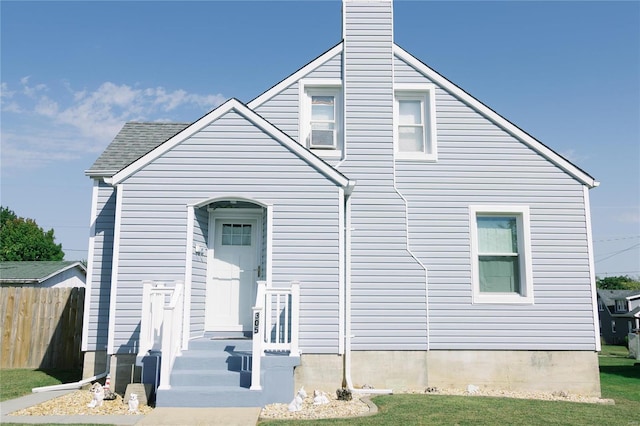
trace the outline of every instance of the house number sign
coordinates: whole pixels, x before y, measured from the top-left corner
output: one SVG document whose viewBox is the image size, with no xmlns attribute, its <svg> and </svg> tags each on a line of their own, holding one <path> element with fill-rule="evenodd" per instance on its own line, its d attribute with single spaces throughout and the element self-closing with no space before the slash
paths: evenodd
<svg viewBox="0 0 640 426">
<path fill-rule="evenodd" d="M 254 324 L 253 333 L 258 335 L 259 331 L 260 314 L 259 312 L 255 312 L 254 317 Z"/>
</svg>

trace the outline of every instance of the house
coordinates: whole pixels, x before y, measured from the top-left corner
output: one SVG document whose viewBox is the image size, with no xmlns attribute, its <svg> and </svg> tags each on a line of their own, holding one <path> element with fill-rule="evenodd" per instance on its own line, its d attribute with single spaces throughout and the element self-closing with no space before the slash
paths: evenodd
<svg viewBox="0 0 640 426">
<path fill-rule="evenodd" d="M 86 278 L 86 268 L 81 262 L 77 261 L 4 261 L 0 263 L 0 286 L 4 287 L 9 286 L 34 287 L 48 288 L 73 287 L 84 287 Z"/>
<path fill-rule="evenodd" d="M 603 340 L 606 344 L 617 345 L 625 343 L 625 338 L 635 330 L 640 330 L 640 290 L 615 290 L 597 289 L 600 333 Z"/>
<path fill-rule="evenodd" d="M 368 384 L 381 392 L 437 387 L 461 388 L 471 384 L 503 389 L 557 391 L 599 396 L 597 308 L 588 191 L 598 185 L 594 178 L 510 122 L 394 43 L 391 0 L 343 1 L 343 40 L 246 104 L 233 98 L 192 123 L 127 123 L 86 173 L 94 181 L 84 333 L 85 377 L 108 368 L 118 390 L 129 381 L 132 366 L 156 355 L 162 358 L 158 392 L 158 405 L 260 404 L 271 401 L 289 402 L 296 387 L 331 391 L 343 385 L 356 389 Z M 223 373 L 204 370 L 215 364 L 236 373 L 234 385 L 247 391 L 222 401 L 213 395 Z"/>
</svg>

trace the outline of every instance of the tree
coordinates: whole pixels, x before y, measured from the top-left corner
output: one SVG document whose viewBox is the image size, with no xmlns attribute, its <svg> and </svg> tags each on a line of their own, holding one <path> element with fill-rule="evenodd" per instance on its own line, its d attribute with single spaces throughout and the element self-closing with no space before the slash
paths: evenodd
<svg viewBox="0 0 640 426">
<path fill-rule="evenodd" d="M 596 282 L 597 288 L 601 289 L 612 290 L 640 290 L 640 281 L 637 280 L 625 275 L 626 276 L 614 276 L 601 278 L 597 278 Z"/>
<path fill-rule="evenodd" d="M 64 257 L 61 244 L 55 244 L 54 230 L 45 231 L 32 219 L 27 219 L 17 216 L 13 211 L 6 207 L 0 205 L 0 261 L 53 261 L 62 260 Z"/>
</svg>

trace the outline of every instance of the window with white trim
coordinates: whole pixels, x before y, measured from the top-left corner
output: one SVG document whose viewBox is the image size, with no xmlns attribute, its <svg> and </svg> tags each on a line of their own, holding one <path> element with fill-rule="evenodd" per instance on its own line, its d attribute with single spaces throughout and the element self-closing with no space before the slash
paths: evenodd
<svg viewBox="0 0 640 426">
<path fill-rule="evenodd" d="M 615 301 L 615 306 L 616 312 L 622 312 L 626 311 L 626 305 L 624 300 L 621 300 L 619 299 Z"/>
<path fill-rule="evenodd" d="M 611 322 L 611 329 L 612 333 L 616 333 L 616 323 L 613 319 Z"/>
<path fill-rule="evenodd" d="M 399 84 L 395 86 L 394 107 L 394 142 L 396 159 L 409 160 L 437 160 L 437 154 L 435 108 L 435 85 L 425 84 L 407 85 Z"/>
<path fill-rule="evenodd" d="M 300 81 L 300 95 L 299 142 L 321 157 L 340 157 L 343 146 L 342 107 L 341 84 L 339 80 L 330 80 L 309 79 Z"/>
<path fill-rule="evenodd" d="M 473 291 L 473 303 L 533 303 L 532 263 L 531 259 L 529 210 L 527 206 L 470 206 L 471 252 Z"/>
<path fill-rule="evenodd" d="M 598 299 L 598 310 L 600 311 L 604 311 L 604 304 L 602 300 L 603 299 Z"/>
</svg>

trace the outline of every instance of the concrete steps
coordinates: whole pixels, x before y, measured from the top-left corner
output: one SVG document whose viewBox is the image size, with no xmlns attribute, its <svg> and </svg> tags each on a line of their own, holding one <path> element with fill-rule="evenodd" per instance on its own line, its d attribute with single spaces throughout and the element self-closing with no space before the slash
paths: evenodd
<svg viewBox="0 0 640 426">
<path fill-rule="evenodd" d="M 211 336 L 207 336 L 189 341 L 189 349 L 176 358 L 170 379 L 171 389 L 158 389 L 156 395 L 156 407 L 261 407 L 267 404 L 277 402 L 289 403 L 294 396 L 293 385 L 293 368 L 300 363 L 299 357 L 290 357 L 286 355 L 268 355 L 262 358 L 261 380 L 262 390 L 251 390 L 252 340 L 243 338 L 219 338 Z"/>
</svg>

